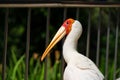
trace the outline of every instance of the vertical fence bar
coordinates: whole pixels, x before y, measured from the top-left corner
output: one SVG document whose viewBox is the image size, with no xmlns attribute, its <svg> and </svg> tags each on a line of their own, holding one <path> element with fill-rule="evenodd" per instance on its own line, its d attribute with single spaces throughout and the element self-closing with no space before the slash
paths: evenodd
<svg viewBox="0 0 120 80">
<path fill-rule="evenodd" d="M 63 17 L 63 22 L 67 17 L 67 8 L 64 8 Z"/>
<path fill-rule="evenodd" d="M 114 61 L 114 66 L 113 79 L 114 80 L 116 79 L 116 71 L 117 63 L 117 59 L 118 47 L 118 38 L 119 26 L 119 21 L 120 15 L 118 10 L 117 14 L 116 18 L 117 17 L 116 30 L 115 43 L 115 48 Z"/>
<path fill-rule="evenodd" d="M 31 16 L 31 8 L 28 9 L 27 24 L 27 33 L 26 37 L 27 35 L 26 42 L 26 62 L 25 60 L 26 65 L 25 70 L 25 80 L 28 80 L 28 72 L 29 60 L 29 54 L 30 42 L 30 28 Z"/>
<path fill-rule="evenodd" d="M 105 80 L 109 79 L 108 78 L 108 65 L 109 53 L 109 43 L 110 31 L 110 10 L 108 15 L 109 15 L 108 23 L 107 32 L 107 36 L 106 49 L 106 56 L 105 69 Z"/>
<path fill-rule="evenodd" d="M 101 21 L 101 8 L 99 11 L 98 23 L 98 27 L 97 38 L 97 46 L 96 59 L 96 65 L 99 66 L 99 57 L 100 45 L 100 33 Z"/>
<path fill-rule="evenodd" d="M 64 70 L 65 62 L 63 58 L 63 55 L 61 59 L 61 65 L 62 63 L 61 68 L 61 79 L 59 80 L 63 80 L 63 74 Z M 63 15 L 63 22 L 65 20 L 67 16 L 66 17 L 67 13 L 67 8 L 64 8 Z M 65 39 L 64 37 L 62 40 L 62 45 Z"/>
<path fill-rule="evenodd" d="M 77 8 L 76 13 L 76 19 L 79 20 L 79 8 Z"/>
<path fill-rule="evenodd" d="M 4 38 L 4 50 L 3 57 L 3 61 L 2 65 L 3 63 L 2 72 L 2 80 L 7 80 L 5 79 L 6 77 L 6 60 L 7 50 L 7 46 L 8 32 L 8 19 L 9 13 L 9 9 L 7 7 L 5 14 L 5 25 Z"/>
<path fill-rule="evenodd" d="M 50 8 L 48 8 L 47 10 L 48 16 L 47 14 L 46 27 L 46 41 L 45 44 L 46 42 L 45 46 L 47 46 L 49 42 L 49 30 L 50 18 Z M 47 64 L 48 58 L 49 57 L 45 58 L 45 69 L 44 72 L 45 70 L 44 76 L 44 80 L 47 80 Z"/>
<path fill-rule="evenodd" d="M 91 9 L 89 9 L 88 20 L 88 25 L 87 38 L 87 44 L 86 51 L 87 49 L 86 54 L 86 56 L 89 57 L 89 49 L 90 45 L 89 47 L 90 43 L 90 33 L 91 21 L 90 22 L 91 18 Z"/>
</svg>

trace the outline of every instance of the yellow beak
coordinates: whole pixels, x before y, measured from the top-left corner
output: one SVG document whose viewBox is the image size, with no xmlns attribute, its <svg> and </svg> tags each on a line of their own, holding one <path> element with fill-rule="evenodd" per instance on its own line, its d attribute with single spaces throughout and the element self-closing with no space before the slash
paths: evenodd
<svg viewBox="0 0 120 80">
<path fill-rule="evenodd" d="M 59 30 L 57 32 L 48 46 L 44 52 L 41 58 L 41 61 L 43 61 L 43 60 L 52 48 L 66 35 L 66 32 L 65 27 L 61 26 Z"/>
</svg>

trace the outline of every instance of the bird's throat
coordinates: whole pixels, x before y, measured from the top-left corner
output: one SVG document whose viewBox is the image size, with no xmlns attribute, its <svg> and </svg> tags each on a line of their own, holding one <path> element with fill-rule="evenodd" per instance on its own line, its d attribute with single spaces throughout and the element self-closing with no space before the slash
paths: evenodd
<svg viewBox="0 0 120 80">
<path fill-rule="evenodd" d="M 63 48 L 63 56 L 67 64 L 69 62 L 71 58 L 73 58 L 74 55 L 77 55 L 75 54 L 73 54 L 77 51 L 77 49 L 76 51 L 78 40 L 79 39 L 75 37 L 77 36 L 75 36 L 71 34 L 67 36 L 64 43 Z"/>
</svg>

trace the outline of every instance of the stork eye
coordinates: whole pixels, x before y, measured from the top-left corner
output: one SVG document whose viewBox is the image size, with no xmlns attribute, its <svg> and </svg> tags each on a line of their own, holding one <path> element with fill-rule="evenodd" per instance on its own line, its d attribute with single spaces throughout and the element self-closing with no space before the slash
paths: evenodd
<svg viewBox="0 0 120 80">
<path fill-rule="evenodd" d="M 69 24 L 68 20 L 66 23 L 67 24 Z"/>
<path fill-rule="evenodd" d="M 69 23 L 67 20 L 66 24 L 68 25 Z"/>
</svg>

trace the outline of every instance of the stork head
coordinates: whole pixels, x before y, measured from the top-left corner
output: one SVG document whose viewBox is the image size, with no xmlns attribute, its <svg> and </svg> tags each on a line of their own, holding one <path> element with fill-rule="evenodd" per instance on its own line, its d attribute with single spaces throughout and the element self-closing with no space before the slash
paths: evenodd
<svg viewBox="0 0 120 80">
<path fill-rule="evenodd" d="M 78 21 L 70 18 L 64 21 L 64 22 L 58 31 L 55 35 L 50 43 L 44 52 L 41 58 L 41 62 L 42 61 L 53 47 L 66 35 L 68 35 L 74 26 L 76 29 L 76 24 L 80 24 Z"/>
<path fill-rule="evenodd" d="M 71 31 L 72 25 L 73 24 L 75 20 L 70 18 L 71 19 L 67 19 L 63 24 L 62 27 L 64 27 L 66 31 L 66 35 L 67 34 Z"/>
</svg>

